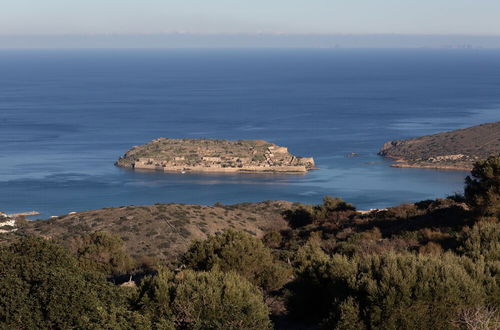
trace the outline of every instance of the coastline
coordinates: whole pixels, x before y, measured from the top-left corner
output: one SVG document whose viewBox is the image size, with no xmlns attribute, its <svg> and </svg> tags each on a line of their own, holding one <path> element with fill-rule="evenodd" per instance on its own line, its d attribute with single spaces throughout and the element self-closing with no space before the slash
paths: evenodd
<svg viewBox="0 0 500 330">
<path fill-rule="evenodd" d="M 267 173 L 281 173 L 285 174 L 289 173 L 292 174 L 307 173 L 308 171 L 305 166 L 291 166 L 269 167 L 263 167 L 251 166 L 239 168 L 229 167 L 224 168 L 222 167 L 187 166 L 165 166 L 145 165 L 141 164 L 140 166 L 135 165 L 131 168 L 137 170 L 144 170 L 164 172 L 175 173 L 191 173 L 189 172 L 198 173 Z"/>
<path fill-rule="evenodd" d="M 499 154 L 500 150 L 500 122 L 491 122 L 465 128 L 403 140 L 395 140 L 384 143 L 377 154 L 396 161 L 391 167 L 410 168 L 421 168 L 464 171 L 471 171 L 475 163 L 480 160 L 486 159 L 490 156 Z"/>
<path fill-rule="evenodd" d="M 459 166 L 443 165 L 430 165 L 418 164 L 400 163 L 396 163 L 398 162 L 391 164 L 390 167 L 401 168 L 407 168 L 428 169 L 442 170 L 459 171 L 468 171 L 472 170 L 472 167 Z"/>
<path fill-rule="evenodd" d="M 410 163 L 408 160 L 400 158 L 388 156 L 381 156 L 392 160 L 394 162 L 389 167 L 400 168 L 405 168 L 428 169 L 442 170 L 453 171 L 471 171 L 473 167 L 472 165 L 468 166 L 460 165 L 447 164 L 443 164 L 415 163 Z"/>
</svg>

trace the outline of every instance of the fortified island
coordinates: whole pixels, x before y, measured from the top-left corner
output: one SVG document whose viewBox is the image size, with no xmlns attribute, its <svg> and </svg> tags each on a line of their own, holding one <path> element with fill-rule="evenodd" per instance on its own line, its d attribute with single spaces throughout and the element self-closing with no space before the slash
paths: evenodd
<svg viewBox="0 0 500 330">
<path fill-rule="evenodd" d="M 500 122 L 494 122 L 457 130 L 405 140 L 398 140 L 385 143 L 380 150 L 379 155 L 397 160 L 392 166 L 397 167 L 426 168 L 458 170 L 471 170 L 476 161 L 483 160 L 491 156 L 495 156 L 500 155 Z"/>
<path fill-rule="evenodd" d="M 158 138 L 144 145 L 134 147 L 125 153 L 115 164 L 120 167 L 143 170 L 154 170 L 168 172 L 190 172 L 257 173 L 304 173 L 316 167 L 313 158 L 307 157 L 298 157 L 289 153 L 287 148 L 261 140 L 243 140 L 233 141 L 213 139 L 180 139 Z"/>
</svg>

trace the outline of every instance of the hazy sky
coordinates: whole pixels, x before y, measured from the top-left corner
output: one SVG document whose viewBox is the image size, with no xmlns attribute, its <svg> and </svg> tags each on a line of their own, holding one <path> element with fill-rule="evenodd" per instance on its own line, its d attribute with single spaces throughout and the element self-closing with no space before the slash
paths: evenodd
<svg viewBox="0 0 500 330">
<path fill-rule="evenodd" d="M 37 34 L 104 34 L 111 33 L 128 34 L 181 32 L 186 33 L 283 33 L 287 34 L 304 33 L 328 34 L 332 33 L 361 34 L 397 33 L 404 34 L 453 34 L 500 35 L 500 0 L 177 0 L 2 0 L 0 14 L 0 35 Z"/>
</svg>

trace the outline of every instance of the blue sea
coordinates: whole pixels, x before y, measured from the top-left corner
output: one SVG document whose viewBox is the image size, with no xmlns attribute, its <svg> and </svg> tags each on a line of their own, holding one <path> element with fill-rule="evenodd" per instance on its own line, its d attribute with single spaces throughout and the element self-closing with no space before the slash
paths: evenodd
<svg viewBox="0 0 500 330">
<path fill-rule="evenodd" d="M 466 172 L 391 168 L 390 161 L 376 155 L 380 147 L 387 140 L 408 138 L 500 120 L 500 50 L 349 50 L 345 49 L 231 50 L 180 50 L 0 50 L 0 211 L 15 212 L 36 210 L 42 213 L 39 218 L 97 208 L 172 202 L 210 204 L 217 202 L 227 204 L 247 201 L 280 200 L 319 203 L 324 195 L 339 196 L 361 209 L 376 208 L 450 195 L 462 191 Z M 319 169 L 304 175 L 263 175 L 169 174 L 154 172 L 136 172 L 115 167 L 113 162 L 132 146 L 145 143 L 158 137 L 184 138 L 263 139 L 288 147 L 293 154 L 314 157 Z M 345 155 L 355 152 L 360 156 L 350 158 Z"/>
</svg>

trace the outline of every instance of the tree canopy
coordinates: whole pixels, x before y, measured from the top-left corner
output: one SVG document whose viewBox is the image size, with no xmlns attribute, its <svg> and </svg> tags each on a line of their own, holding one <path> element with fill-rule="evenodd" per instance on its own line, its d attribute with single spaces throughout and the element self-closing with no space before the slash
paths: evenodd
<svg viewBox="0 0 500 330">
<path fill-rule="evenodd" d="M 235 272 L 249 280 L 252 283 L 266 290 L 272 290 L 279 289 L 288 279 L 291 274 L 291 270 L 282 262 L 274 258 L 269 248 L 265 247 L 261 240 L 252 236 L 248 233 L 229 230 L 220 235 L 212 236 L 204 241 L 198 241 L 194 242 L 184 256 L 183 261 L 186 266 L 195 270 L 205 271 L 209 271 L 213 269 L 225 272 Z"/>
<path fill-rule="evenodd" d="M 259 290 L 248 281 L 233 272 L 225 273 L 217 271 L 205 272 L 197 272 L 188 270 L 175 274 L 165 270 L 160 270 L 159 274 L 153 277 L 149 277 L 144 280 L 139 288 L 139 295 L 137 304 L 142 311 L 151 315 L 157 327 L 161 328 L 202 329 L 269 329 L 271 326 L 268 309 Z"/>
<path fill-rule="evenodd" d="M 465 183 L 465 196 L 467 203 L 482 215 L 500 217 L 500 156 L 491 156 L 488 159 L 475 163 L 473 170 L 471 172 L 471 176 L 467 176 Z"/>
<path fill-rule="evenodd" d="M 140 315 L 128 309 L 126 301 L 127 293 L 123 289 L 105 281 L 102 275 L 88 271 L 80 267 L 76 259 L 69 254 L 63 247 L 49 241 L 39 238 L 27 237 L 7 247 L 0 248 L 0 317 L 0 323 L 8 328 L 41 329 L 62 329 L 73 328 L 78 329 L 101 328 L 125 328 L 131 326 L 147 326 L 149 322 Z"/>
</svg>

